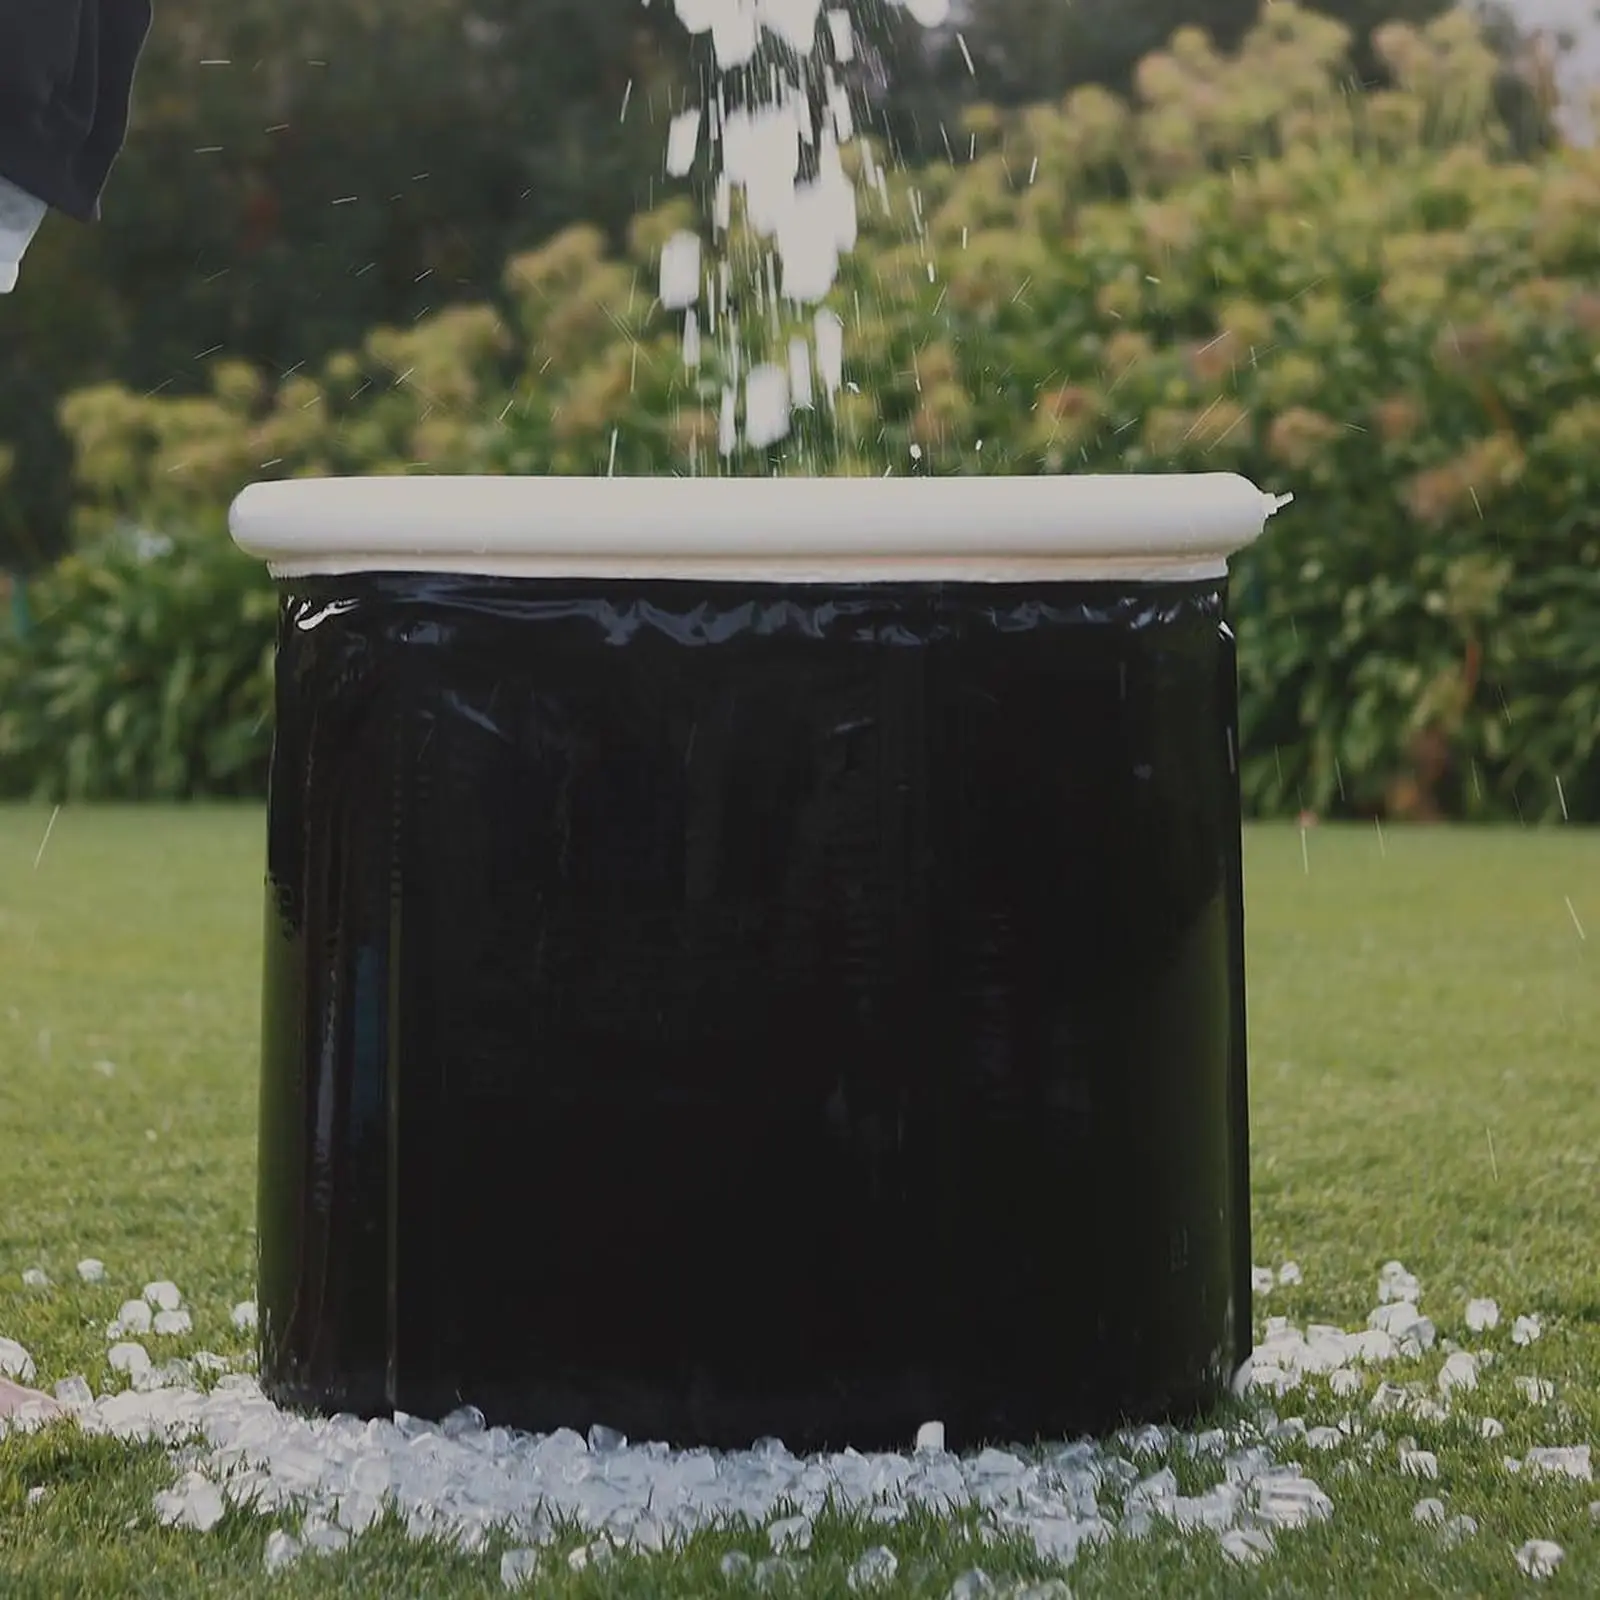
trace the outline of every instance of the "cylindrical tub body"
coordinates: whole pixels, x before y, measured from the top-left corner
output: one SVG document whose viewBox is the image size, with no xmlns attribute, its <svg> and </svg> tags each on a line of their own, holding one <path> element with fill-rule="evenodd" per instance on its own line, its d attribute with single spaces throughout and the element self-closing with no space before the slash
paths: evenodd
<svg viewBox="0 0 1600 1600">
<path fill-rule="evenodd" d="M 1220 1397 L 1249 1346 L 1249 1253 L 1235 664 L 1221 581 L 1043 583 L 644 581 L 387 572 L 284 580 L 271 800 L 259 1225 L 264 1386 L 277 1399 L 318 1408 L 439 1415 L 464 1402 L 530 1430 L 600 1423 L 676 1443 L 905 1446 L 921 1421 L 943 1419 L 951 1445 L 1057 1436 L 1195 1411 Z"/>
</svg>

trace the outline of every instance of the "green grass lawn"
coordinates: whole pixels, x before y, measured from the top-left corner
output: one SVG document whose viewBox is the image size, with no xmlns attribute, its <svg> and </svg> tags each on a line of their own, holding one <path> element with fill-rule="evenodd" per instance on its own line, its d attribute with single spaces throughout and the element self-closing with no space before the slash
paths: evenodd
<svg viewBox="0 0 1600 1600">
<path fill-rule="evenodd" d="M 1600 1487 L 1511 1475 L 1502 1462 L 1536 1444 L 1600 1442 L 1600 833 L 1256 828 L 1247 837 L 1256 1261 L 1299 1261 L 1305 1281 L 1257 1302 L 1258 1312 L 1361 1326 L 1383 1261 L 1398 1256 L 1424 1281 L 1423 1307 L 1445 1335 L 1500 1356 L 1449 1421 L 1395 1425 L 1439 1457 L 1437 1484 L 1402 1476 L 1391 1447 L 1367 1465 L 1356 1451 L 1299 1457 L 1336 1502 L 1332 1521 L 1279 1536 L 1277 1554 L 1256 1569 L 1228 1566 L 1211 1535 L 1116 1541 L 1081 1555 L 1069 1576 L 1074 1594 L 1225 1596 L 1600 1593 L 1600 1528 L 1588 1508 Z M 256 809 L 67 810 L 46 837 L 48 810 L 0 810 L 0 1331 L 33 1351 L 42 1387 L 73 1372 L 104 1380 L 105 1322 L 151 1278 L 175 1279 L 194 1315 L 194 1338 L 154 1346 L 244 1355 L 227 1313 L 251 1285 L 262 815 Z M 173 1475 L 163 1454 L 58 1429 L 0 1440 L 0 1595 L 315 1593 L 426 1597 L 501 1593 L 497 1546 L 473 1557 L 408 1543 L 397 1527 L 379 1527 L 347 1552 L 265 1577 L 261 1552 L 271 1522 L 235 1510 L 208 1536 L 159 1528 L 150 1499 Z M 901 1570 L 885 1594 L 945 1595 L 955 1575 L 980 1564 L 999 1582 L 1048 1572 L 1025 1546 L 981 1547 L 967 1525 L 923 1517 L 896 1529 L 819 1525 L 805 1592 L 842 1593 L 844 1564 L 874 1542 L 896 1547 Z M 731 1592 L 716 1563 L 727 1548 L 765 1549 L 757 1533 L 704 1534 L 685 1553 L 542 1577 L 535 1593 L 682 1595 Z M 1451 1550 L 1411 1515 L 1424 1493 L 1476 1518 L 1481 1532 Z M 1370 1401 L 1375 1377 L 1360 1397 L 1338 1401 L 1319 1385 L 1274 1402 L 1279 1413 L 1327 1424 Z M 1562 1543 L 1567 1560 L 1544 1586 L 1519 1574 L 1512 1552 L 1535 1536 Z M 1501 1327 L 1469 1339 L 1461 1310 L 1474 1294 L 1500 1301 Z M 1546 1332 L 1530 1349 L 1512 1348 L 1511 1317 L 1538 1312 Z M 1532 1405 L 1512 1384 L 1518 1373 L 1554 1380 L 1554 1402 Z M 82 1285 L 73 1268 L 84 1255 L 106 1261 L 106 1283 Z M 1434 1379 L 1439 1351 L 1383 1376 Z M 1504 1439 L 1482 1441 L 1476 1419 L 1490 1413 L 1506 1424 Z M 25 1289 L 21 1272 L 42 1266 L 55 1287 Z"/>
</svg>

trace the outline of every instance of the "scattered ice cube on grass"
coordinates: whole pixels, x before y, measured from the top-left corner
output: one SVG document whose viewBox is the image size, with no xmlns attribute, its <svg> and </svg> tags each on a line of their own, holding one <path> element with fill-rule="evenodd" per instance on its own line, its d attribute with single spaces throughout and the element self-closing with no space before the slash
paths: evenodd
<svg viewBox="0 0 1600 1600">
<path fill-rule="evenodd" d="M 1447 1395 L 1454 1391 L 1469 1391 L 1477 1389 L 1479 1380 L 1478 1363 L 1476 1355 L 1466 1351 L 1456 1351 L 1447 1357 L 1442 1367 L 1438 1381 L 1440 1392 Z"/>
<path fill-rule="evenodd" d="M 198 1472 L 191 1471 L 183 1476 L 173 1488 L 156 1494 L 153 1503 L 158 1519 L 163 1525 L 187 1528 L 204 1533 L 214 1528 L 224 1515 L 225 1507 L 223 1498 L 218 1486 Z"/>
<path fill-rule="evenodd" d="M 1277 1279 L 1278 1284 L 1282 1286 L 1290 1286 L 1299 1285 L 1303 1280 L 1302 1268 L 1296 1262 L 1290 1261 L 1283 1264 L 1278 1270 Z"/>
<path fill-rule="evenodd" d="M 613 1556 L 613 1547 L 608 1541 L 600 1540 L 590 1544 L 578 1546 L 569 1553 L 567 1559 L 570 1570 L 580 1572 L 593 1568 L 597 1569 L 608 1564 Z"/>
<path fill-rule="evenodd" d="M 1441 1540 L 1448 1546 L 1454 1546 L 1477 1534 L 1478 1524 L 1474 1518 L 1466 1514 L 1459 1514 L 1448 1519 L 1441 1527 L 1440 1532 Z"/>
<path fill-rule="evenodd" d="M 1487 1442 L 1504 1436 L 1505 1432 L 1504 1425 L 1497 1419 L 1491 1416 L 1485 1416 L 1480 1420 L 1479 1429 L 1481 1438 Z"/>
<path fill-rule="evenodd" d="M 322 1517 L 307 1518 L 303 1531 L 303 1542 L 306 1550 L 315 1554 L 326 1555 L 336 1554 L 347 1549 L 351 1542 L 351 1535 L 348 1530 L 330 1523 Z"/>
<path fill-rule="evenodd" d="M 1402 1353 L 1406 1353 L 1407 1343 L 1414 1344 L 1418 1351 L 1431 1348 L 1435 1340 L 1436 1330 L 1431 1320 L 1421 1314 L 1414 1300 L 1402 1299 L 1378 1306 L 1370 1314 L 1368 1320 L 1369 1329 L 1386 1333 L 1400 1345 Z"/>
<path fill-rule="evenodd" d="M 1592 1482 L 1591 1455 L 1590 1445 L 1582 1445 L 1529 1448 L 1524 1459 L 1524 1466 L 1533 1476 L 1565 1477 L 1580 1482 Z"/>
<path fill-rule="evenodd" d="M 165 1309 L 156 1313 L 152 1323 L 152 1332 L 159 1336 L 180 1336 L 192 1332 L 192 1320 L 187 1310 L 171 1310 Z"/>
<path fill-rule="evenodd" d="M 226 1373 L 229 1369 L 229 1363 L 226 1358 L 207 1350 L 194 1352 L 192 1359 L 194 1364 L 199 1370 L 210 1373 Z"/>
<path fill-rule="evenodd" d="M 774 1552 L 781 1553 L 787 1550 L 803 1551 L 809 1549 L 812 1541 L 813 1531 L 811 1519 L 807 1516 L 799 1515 L 782 1519 L 770 1525 L 767 1531 L 770 1545 Z"/>
<path fill-rule="evenodd" d="M 1446 1509 L 1441 1500 L 1430 1497 L 1419 1500 L 1413 1508 L 1412 1516 L 1414 1521 L 1420 1524 L 1431 1526 L 1443 1525 L 1446 1517 Z"/>
<path fill-rule="evenodd" d="M 1251 1274 L 1252 1289 L 1256 1295 L 1268 1295 L 1276 1285 L 1276 1276 L 1271 1268 L 1261 1267 L 1252 1267 Z"/>
<path fill-rule="evenodd" d="M 150 1369 L 151 1361 L 147 1351 L 138 1342 L 126 1341 L 114 1344 L 108 1352 L 107 1361 L 112 1370 L 131 1376 Z"/>
<path fill-rule="evenodd" d="M 1431 1480 L 1438 1479 L 1439 1469 L 1437 1457 L 1433 1452 L 1412 1448 L 1402 1448 L 1398 1454 L 1400 1469 L 1404 1475 Z"/>
<path fill-rule="evenodd" d="M 627 1437 L 616 1429 L 597 1424 L 590 1427 L 587 1436 L 588 1449 L 595 1454 L 609 1453 L 624 1449 L 628 1442 Z M 482 1424 L 482 1414 L 478 1413 L 480 1427 Z"/>
<path fill-rule="evenodd" d="M 5 1337 L 0 1337 L 0 1375 L 11 1377 L 23 1383 L 30 1383 L 35 1375 L 35 1365 L 30 1354 L 18 1341 Z"/>
<path fill-rule="evenodd" d="M 1361 1375 L 1353 1369 L 1346 1367 L 1339 1367 L 1328 1374 L 1328 1385 L 1335 1396 L 1346 1397 L 1359 1391 L 1364 1383 Z"/>
<path fill-rule="evenodd" d="M 539 1551 L 525 1547 L 508 1550 L 502 1556 L 500 1566 L 501 1583 L 508 1589 L 518 1588 L 531 1582 L 537 1573 L 539 1562 Z"/>
<path fill-rule="evenodd" d="M 142 1292 L 143 1299 L 152 1307 L 159 1311 L 175 1311 L 182 1305 L 182 1296 L 176 1285 L 170 1281 L 161 1280 L 147 1283 Z"/>
<path fill-rule="evenodd" d="M 106 1270 L 103 1262 L 96 1258 L 84 1258 L 77 1263 L 77 1273 L 81 1280 L 87 1283 L 98 1283 L 103 1281 L 106 1275 Z"/>
<path fill-rule="evenodd" d="M 1548 1540 L 1536 1539 L 1527 1541 L 1517 1552 L 1516 1561 L 1519 1568 L 1530 1577 L 1541 1580 L 1551 1577 L 1564 1559 L 1565 1553 L 1560 1545 Z"/>
<path fill-rule="evenodd" d="M 1410 1302 L 1414 1305 L 1421 1297 L 1421 1286 L 1417 1278 L 1397 1260 L 1391 1260 L 1384 1265 L 1380 1272 L 1378 1283 L 1378 1297 L 1380 1304 L 1392 1302 Z"/>
<path fill-rule="evenodd" d="M 1538 1315 L 1520 1315 L 1514 1320 L 1512 1332 L 1513 1343 L 1520 1347 L 1526 1347 L 1539 1339 L 1542 1334 L 1542 1324 Z"/>
<path fill-rule="evenodd" d="M 291 1565 L 302 1553 L 301 1543 L 294 1536 L 282 1529 L 273 1529 L 267 1536 L 264 1553 L 264 1567 L 267 1574 L 273 1575 Z"/>
<path fill-rule="evenodd" d="M 150 1305 L 142 1299 L 124 1301 L 115 1318 L 107 1327 L 107 1337 L 113 1340 L 119 1339 L 125 1334 L 141 1334 L 150 1332 L 153 1321 L 153 1314 Z"/>
<path fill-rule="evenodd" d="M 914 1448 L 920 1452 L 943 1452 L 946 1447 L 946 1431 L 943 1421 L 928 1421 L 918 1427 Z"/>
<path fill-rule="evenodd" d="M 795 1562 L 783 1557 L 769 1557 L 758 1562 L 753 1569 L 753 1580 L 755 1588 L 764 1592 L 792 1588 L 799 1580 L 801 1569 Z"/>
<path fill-rule="evenodd" d="M 734 1550 L 725 1553 L 720 1559 L 719 1570 L 723 1577 L 731 1581 L 742 1578 L 749 1573 L 753 1565 L 751 1557 L 743 1551 Z"/>
<path fill-rule="evenodd" d="M 255 1301 L 247 1300 L 238 1303 L 233 1307 L 230 1317 L 233 1327 L 242 1332 L 253 1330 L 257 1325 L 257 1307 Z"/>
<path fill-rule="evenodd" d="M 1522 1462 L 1519 1458 L 1507 1456 L 1502 1458 L 1502 1464 L 1507 1473 L 1514 1475 L 1520 1474 L 1522 1467 Z"/>
<path fill-rule="evenodd" d="M 947 1600 L 982 1600 L 995 1592 L 995 1583 L 982 1568 L 973 1568 L 957 1576 L 948 1592 Z"/>
<path fill-rule="evenodd" d="M 40 1504 L 48 1497 L 49 1491 L 48 1486 L 38 1485 L 28 1488 L 26 1495 L 26 1502 L 29 1507 L 34 1507 Z"/>
<path fill-rule="evenodd" d="M 70 1409 L 76 1410 L 92 1406 L 95 1398 L 92 1390 L 83 1375 L 72 1375 L 57 1382 L 54 1386 L 54 1394 L 58 1402 Z"/>
<path fill-rule="evenodd" d="M 1218 1537 L 1222 1553 L 1229 1560 L 1242 1565 L 1256 1564 L 1263 1561 L 1273 1553 L 1274 1545 L 1271 1535 L 1261 1529 L 1235 1527 L 1224 1530 Z"/>
<path fill-rule="evenodd" d="M 1065 1580 L 1060 1578 L 1048 1578 L 1035 1583 L 1022 1586 L 1010 1592 L 1011 1600 L 1072 1600 L 1071 1590 Z"/>
<path fill-rule="evenodd" d="M 1544 1404 L 1553 1399 L 1555 1391 L 1554 1383 L 1550 1380 L 1530 1375 L 1520 1375 L 1514 1379 L 1515 1387 L 1530 1404 Z"/>
<path fill-rule="evenodd" d="M 454 1440 L 470 1438 L 480 1434 L 486 1429 L 486 1419 L 484 1414 L 477 1406 L 465 1405 L 448 1413 L 439 1424 L 439 1431 L 446 1438 Z"/>
<path fill-rule="evenodd" d="M 51 1280 L 42 1268 L 35 1267 L 23 1270 L 21 1277 L 24 1286 L 31 1289 L 48 1289 L 51 1285 Z"/>
<path fill-rule="evenodd" d="M 1465 1313 L 1466 1326 L 1470 1331 L 1481 1332 L 1493 1329 L 1498 1325 L 1500 1313 L 1497 1302 L 1491 1298 L 1475 1298 L 1468 1301 Z"/>
<path fill-rule="evenodd" d="M 1254 1486 L 1256 1513 L 1260 1520 L 1275 1528 L 1298 1528 L 1332 1517 L 1333 1503 L 1313 1480 L 1292 1471 L 1281 1470 L 1266 1474 L 1256 1480 Z"/>
<path fill-rule="evenodd" d="M 868 1590 L 887 1583 L 893 1579 L 899 1567 L 898 1559 L 892 1551 L 881 1545 L 868 1548 L 851 1568 L 847 1578 L 848 1585 L 854 1591 Z"/>
</svg>

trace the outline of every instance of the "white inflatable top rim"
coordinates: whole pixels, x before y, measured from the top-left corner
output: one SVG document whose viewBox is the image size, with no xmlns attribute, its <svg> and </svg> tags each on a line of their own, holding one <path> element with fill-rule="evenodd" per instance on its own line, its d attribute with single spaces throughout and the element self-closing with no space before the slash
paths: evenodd
<svg viewBox="0 0 1600 1600">
<path fill-rule="evenodd" d="M 912 478 L 639 478 L 404 476 L 283 480 L 252 485 L 235 500 L 229 521 L 236 542 L 280 577 L 372 571 L 433 571 L 550 578 L 597 575 L 809 581 L 873 578 L 1023 581 L 1055 577 L 1192 578 L 1221 576 L 1229 556 L 1258 537 L 1268 517 L 1287 502 L 1232 474 Z"/>
</svg>

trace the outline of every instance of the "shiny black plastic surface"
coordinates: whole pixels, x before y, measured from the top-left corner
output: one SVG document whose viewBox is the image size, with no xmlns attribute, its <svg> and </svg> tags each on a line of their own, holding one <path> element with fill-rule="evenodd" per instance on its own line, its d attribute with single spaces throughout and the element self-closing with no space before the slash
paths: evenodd
<svg viewBox="0 0 1600 1600">
<path fill-rule="evenodd" d="M 1234 652 L 1219 584 L 787 586 L 374 575 L 284 585 L 270 816 L 259 1230 L 264 1384 L 277 1399 L 323 1409 L 436 1415 L 471 1401 L 495 1421 L 537 1429 L 605 1422 L 635 1437 L 739 1446 L 775 1434 L 794 1447 L 908 1445 L 919 1423 L 942 1418 L 952 1445 L 1049 1437 L 1193 1411 L 1220 1396 L 1249 1343 L 1249 1237 Z"/>
</svg>

